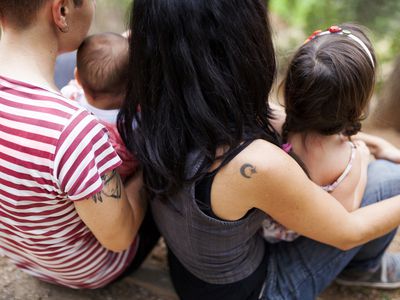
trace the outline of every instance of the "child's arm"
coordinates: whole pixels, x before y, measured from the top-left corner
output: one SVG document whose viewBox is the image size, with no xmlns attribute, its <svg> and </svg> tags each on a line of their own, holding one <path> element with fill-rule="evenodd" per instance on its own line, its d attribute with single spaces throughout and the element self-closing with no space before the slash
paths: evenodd
<svg viewBox="0 0 400 300">
<path fill-rule="evenodd" d="M 392 144 L 384 139 L 376 136 L 360 132 L 354 138 L 365 142 L 369 148 L 372 155 L 377 159 L 385 159 L 396 163 L 400 163 L 400 150 Z"/>
</svg>

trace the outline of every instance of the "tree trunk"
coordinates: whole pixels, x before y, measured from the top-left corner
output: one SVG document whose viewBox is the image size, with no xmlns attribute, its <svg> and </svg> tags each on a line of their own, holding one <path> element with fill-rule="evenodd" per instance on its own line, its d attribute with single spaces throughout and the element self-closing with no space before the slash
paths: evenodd
<svg viewBox="0 0 400 300">
<path fill-rule="evenodd" d="M 374 126 L 382 128 L 388 128 L 390 127 L 400 132 L 400 57 L 398 57 L 395 63 L 395 66 L 387 82 L 384 84 L 382 92 L 375 109 L 371 117 L 371 121 Z"/>
</svg>

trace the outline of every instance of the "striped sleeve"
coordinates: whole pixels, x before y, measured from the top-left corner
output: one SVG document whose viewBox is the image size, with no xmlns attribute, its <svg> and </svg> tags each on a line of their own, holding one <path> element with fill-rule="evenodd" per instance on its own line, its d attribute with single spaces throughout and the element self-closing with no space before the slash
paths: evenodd
<svg viewBox="0 0 400 300">
<path fill-rule="evenodd" d="M 103 183 L 100 177 L 107 172 L 113 170 L 118 167 L 121 163 L 120 159 L 109 142 L 107 131 L 94 117 L 84 110 L 79 110 L 69 121 L 68 125 L 64 129 L 60 136 L 54 159 L 54 175 L 59 185 L 59 188 L 73 201 L 85 199 L 101 191 Z"/>
</svg>

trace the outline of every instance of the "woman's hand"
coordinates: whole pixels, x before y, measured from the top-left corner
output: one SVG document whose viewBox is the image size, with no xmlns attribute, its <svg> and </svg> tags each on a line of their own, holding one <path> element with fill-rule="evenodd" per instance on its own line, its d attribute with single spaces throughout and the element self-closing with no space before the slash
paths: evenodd
<svg viewBox="0 0 400 300">
<path fill-rule="evenodd" d="M 356 140 L 360 140 L 366 143 L 370 150 L 372 155 L 377 159 L 383 159 L 391 161 L 396 163 L 400 163 L 400 150 L 392 144 L 384 139 L 379 137 L 364 133 L 358 133 L 355 137 Z"/>
</svg>

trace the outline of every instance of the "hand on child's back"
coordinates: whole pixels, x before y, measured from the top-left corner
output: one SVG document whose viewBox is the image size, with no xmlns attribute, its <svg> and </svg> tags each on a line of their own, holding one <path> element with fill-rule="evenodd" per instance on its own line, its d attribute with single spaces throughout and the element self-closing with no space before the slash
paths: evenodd
<svg viewBox="0 0 400 300">
<path fill-rule="evenodd" d="M 362 164 L 368 164 L 371 160 L 371 154 L 370 150 L 367 146 L 365 142 L 360 140 L 357 140 L 353 142 L 356 146 L 358 156 L 359 155 L 360 155 Z"/>
</svg>

